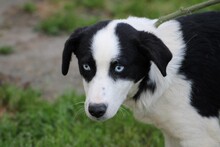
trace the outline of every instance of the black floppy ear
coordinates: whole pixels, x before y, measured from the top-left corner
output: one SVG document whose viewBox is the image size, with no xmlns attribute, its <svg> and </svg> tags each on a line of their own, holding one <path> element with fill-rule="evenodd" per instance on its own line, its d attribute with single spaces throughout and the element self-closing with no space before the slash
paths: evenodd
<svg viewBox="0 0 220 147">
<path fill-rule="evenodd" d="M 172 58 L 172 55 L 170 51 L 167 47 L 159 38 L 154 35 L 150 33 L 141 31 L 139 35 L 140 47 L 142 51 L 142 53 L 150 58 L 156 65 L 160 71 L 163 76 L 165 77 L 166 75 L 166 68 L 169 62 Z"/>
<path fill-rule="evenodd" d="M 65 75 L 68 73 L 70 61 L 71 61 L 72 53 L 76 53 L 74 52 L 78 49 L 82 35 L 84 31 L 85 31 L 87 27 L 82 27 L 84 28 L 80 28 L 73 32 L 65 43 L 63 52 L 62 57 L 62 74 Z"/>
</svg>

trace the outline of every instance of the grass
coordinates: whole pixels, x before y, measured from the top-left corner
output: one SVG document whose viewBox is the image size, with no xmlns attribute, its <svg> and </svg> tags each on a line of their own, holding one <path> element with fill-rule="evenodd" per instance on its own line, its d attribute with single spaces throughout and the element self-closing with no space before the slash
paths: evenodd
<svg viewBox="0 0 220 147">
<path fill-rule="evenodd" d="M 162 147 L 164 143 L 162 135 L 158 130 L 151 126 L 137 122 L 133 119 L 132 115 L 129 111 L 123 114 L 121 112 L 114 118 L 105 122 L 93 122 L 84 115 L 82 102 L 85 96 L 79 96 L 72 92 L 68 92 L 61 96 L 54 102 L 49 102 L 42 99 L 40 93 L 31 89 L 22 89 L 8 85 L 4 85 L 0 87 L 0 146 L 9 147 L 30 147 L 34 146 L 39 147 L 83 147 L 81 146 L 90 147 L 94 146 L 97 147 L 101 147 L 105 146 L 109 147 L 114 146 L 131 147 L 135 146 L 142 147 Z"/>
<path fill-rule="evenodd" d="M 0 48 L 0 55 L 7 55 L 11 54 L 14 50 L 13 47 L 6 45 L 2 46 Z"/>
<path fill-rule="evenodd" d="M 82 14 L 78 14 L 74 11 L 79 9 L 77 7 L 78 2 L 74 3 L 67 2 L 63 4 L 62 3 L 62 8 L 61 8 L 45 19 L 44 19 L 38 24 L 37 29 L 47 34 L 52 35 L 58 35 L 62 33 L 63 32 L 72 32 L 76 27 L 81 26 L 89 25 L 94 23 L 98 21 L 98 18 L 95 16 Z M 80 1 L 80 3 L 84 2 L 85 1 Z"/>
<path fill-rule="evenodd" d="M 123 0 L 125 1 L 117 0 L 110 0 L 112 1 L 104 0 L 46 0 L 56 5 L 56 11 L 48 17 L 44 19 L 40 22 L 37 29 L 47 34 L 53 35 L 57 35 L 63 32 L 67 32 L 68 33 L 72 32 L 75 28 L 93 24 L 94 23 L 101 20 L 120 18 L 125 18 L 131 15 L 140 17 L 157 18 L 164 15 L 174 11 L 180 8 L 180 7 L 184 7 L 192 5 L 203 1 L 205 0 L 201 0 L 181 1 L 181 2 L 174 0 L 153 0 L 155 1 L 149 0 Z M 217 4 L 216 6 L 209 7 L 202 10 L 203 11 L 216 10 L 220 10 L 220 8 Z"/>
<path fill-rule="evenodd" d="M 35 12 L 37 9 L 37 7 L 35 3 L 31 2 L 26 2 L 22 7 L 22 9 L 26 12 L 31 14 Z"/>
<path fill-rule="evenodd" d="M 38 30 L 40 30 L 45 33 L 51 35 L 58 35 L 62 33 L 63 32 L 72 32 L 74 29 L 75 28 L 79 26 L 83 26 L 91 24 L 96 22 L 98 20 L 94 17 L 91 17 L 87 19 L 79 17 L 73 13 L 70 13 L 66 11 L 62 11 L 54 14 L 40 23 L 38 26 Z"/>
</svg>

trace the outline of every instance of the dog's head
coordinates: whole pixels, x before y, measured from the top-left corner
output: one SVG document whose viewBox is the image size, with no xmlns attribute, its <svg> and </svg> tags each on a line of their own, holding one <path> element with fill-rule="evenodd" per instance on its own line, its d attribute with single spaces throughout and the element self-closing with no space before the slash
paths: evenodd
<svg viewBox="0 0 220 147">
<path fill-rule="evenodd" d="M 86 113 L 91 119 L 98 120 L 105 120 L 114 116 L 124 101 L 134 85 L 144 78 L 148 78 L 148 74 L 152 62 L 157 66 L 163 76 L 166 76 L 166 67 L 172 56 L 169 50 L 159 38 L 152 34 L 147 32 L 137 30 L 127 23 L 114 21 L 105 21 L 91 26 L 77 29 L 69 38 L 66 42 L 63 53 L 62 66 L 62 72 L 65 76 L 68 71 L 72 53 L 74 53 L 78 59 L 79 71 L 83 78 L 83 82 L 86 95 L 85 108 Z"/>
</svg>

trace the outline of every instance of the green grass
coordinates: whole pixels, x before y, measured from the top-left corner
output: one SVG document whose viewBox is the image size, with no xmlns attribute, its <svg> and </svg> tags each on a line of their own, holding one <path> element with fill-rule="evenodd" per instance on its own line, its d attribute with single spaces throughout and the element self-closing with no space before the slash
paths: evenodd
<svg viewBox="0 0 220 147">
<path fill-rule="evenodd" d="M 92 24 L 98 21 L 99 20 L 98 17 L 90 15 L 82 14 L 84 13 L 80 14 L 75 13 L 75 10 L 77 10 L 77 6 L 76 3 L 65 3 L 65 5 L 61 8 L 62 9 L 57 11 L 47 18 L 43 20 L 38 24 L 37 29 L 47 34 L 52 35 L 58 35 L 62 33 L 63 32 L 72 32 L 76 27 L 80 26 L 84 26 Z"/>
<path fill-rule="evenodd" d="M 164 143 L 162 135 L 158 130 L 151 126 L 137 122 L 133 118 L 131 112 L 119 112 L 116 117 L 105 122 L 94 122 L 85 116 L 83 109 L 83 103 L 78 103 L 83 101 L 85 97 L 76 95 L 74 92 L 67 92 L 62 96 L 58 98 L 55 102 L 49 102 L 41 99 L 40 93 L 31 89 L 22 89 L 12 86 L 4 85 L 0 87 L 0 110 L 5 109 L 6 111 L 3 116 L 0 116 L 0 146 L 9 147 L 62 147 L 101 147 L 105 146 L 109 147 L 114 146 L 127 147 L 131 147 L 135 146 L 140 147 L 162 147 Z"/>
<path fill-rule="evenodd" d="M 31 2 L 26 2 L 22 7 L 22 9 L 26 12 L 31 14 L 35 12 L 37 9 L 37 7 L 35 3 Z"/>
<path fill-rule="evenodd" d="M 105 3 L 105 1 L 103 0 L 77 0 L 75 1 L 77 5 L 80 5 L 84 7 L 91 8 L 91 9 L 94 8 L 103 8 Z"/>
<path fill-rule="evenodd" d="M 57 4 L 61 3 L 59 9 L 48 17 L 49 18 L 44 19 L 39 23 L 38 28 L 41 31 L 47 34 L 53 35 L 57 35 L 63 32 L 68 32 L 68 33 L 72 32 L 75 28 L 93 24 L 98 21 L 102 20 L 120 18 L 125 18 L 131 15 L 140 17 L 157 18 L 166 14 L 173 12 L 177 10 L 181 7 L 186 7 L 198 3 L 205 1 L 203 0 L 180 1 L 172 0 L 122 0 L 124 1 L 118 0 L 110 0 L 112 1 L 106 0 L 64 0 L 66 1 L 58 0 L 47 0 Z M 216 5 L 216 6 L 209 7 L 202 10 L 203 11 L 216 10 L 220 10 L 220 6 Z"/>
<path fill-rule="evenodd" d="M 58 35 L 62 33 L 63 32 L 72 32 L 74 29 L 75 28 L 79 26 L 83 26 L 91 24 L 96 22 L 98 20 L 94 17 L 91 17 L 87 19 L 76 16 L 74 13 L 70 13 L 65 11 L 61 12 L 57 12 L 56 14 L 54 14 L 40 23 L 37 28 L 43 32 L 50 35 Z"/>
<path fill-rule="evenodd" d="M 13 47 L 6 45 L 2 46 L 0 46 L 0 55 L 7 55 L 11 54 L 14 50 Z"/>
</svg>

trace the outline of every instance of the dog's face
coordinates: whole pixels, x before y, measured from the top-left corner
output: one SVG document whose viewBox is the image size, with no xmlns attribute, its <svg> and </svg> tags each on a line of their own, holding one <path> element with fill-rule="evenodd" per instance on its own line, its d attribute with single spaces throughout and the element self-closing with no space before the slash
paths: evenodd
<svg viewBox="0 0 220 147">
<path fill-rule="evenodd" d="M 138 31 L 128 24 L 111 21 L 105 21 L 92 26 L 78 29 L 74 32 L 66 42 L 63 53 L 62 71 L 65 76 L 67 74 L 72 53 L 74 53 L 78 59 L 79 71 L 83 78 L 83 82 L 86 95 L 85 108 L 86 113 L 91 119 L 98 120 L 105 120 L 114 116 L 117 112 L 119 108 L 127 97 L 133 86 L 140 82 L 143 79 L 148 79 L 148 74 L 151 64 L 151 60 L 155 63 L 163 76 L 166 76 L 166 67 L 172 56 L 167 48 L 160 39 L 152 34 L 142 31 Z"/>
</svg>

